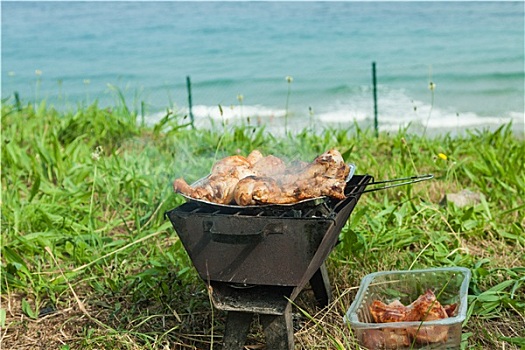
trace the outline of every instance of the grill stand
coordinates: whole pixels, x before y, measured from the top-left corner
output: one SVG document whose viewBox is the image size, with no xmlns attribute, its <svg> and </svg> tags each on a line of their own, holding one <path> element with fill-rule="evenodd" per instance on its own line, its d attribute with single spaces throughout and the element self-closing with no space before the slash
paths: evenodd
<svg viewBox="0 0 525 350">
<path fill-rule="evenodd" d="M 291 288 L 276 288 L 275 294 L 265 295 L 258 301 L 254 303 L 253 292 L 248 287 L 249 293 L 235 292 L 235 302 L 228 302 L 220 299 L 227 297 L 223 293 L 227 293 L 222 285 L 215 284 L 215 288 L 211 287 L 214 304 L 217 309 L 227 310 L 226 326 L 223 341 L 223 350 L 243 350 L 253 317 L 258 314 L 264 332 L 267 349 L 294 350 L 294 335 L 292 315 L 292 305 L 286 295 L 278 296 L 279 292 L 289 292 Z M 328 305 L 331 301 L 331 290 L 325 265 L 323 263 L 310 280 L 310 284 L 317 302 L 322 306 Z M 213 296 L 219 297 L 217 301 Z M 237 305 L 245 305 L 240 307 Z"/>
<path fill-rule="evenodd" d="M 259 317 L 264 330 L 267 349 L 273 349 L 292 350 L 294 346 L 292 318 L 291 308 L 288 308 L 283 315 L 278 315 L 260 314 Z M 227 316 L 226 327 L 223 342 L 223 350 L 242 350 L 244 346 L 254 314 L 250 313 L 230 311 Z"/>
</svg>

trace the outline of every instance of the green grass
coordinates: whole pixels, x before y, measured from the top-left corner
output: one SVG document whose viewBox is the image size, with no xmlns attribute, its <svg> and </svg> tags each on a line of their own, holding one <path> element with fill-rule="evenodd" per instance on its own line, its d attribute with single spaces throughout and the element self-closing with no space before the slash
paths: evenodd
<svg viewBox="0 0 525 350">
<path fill-rule="evenodd" d="M 200 280 L 164 212 L 181 204 L 184 200 L 172 192 L 171 182 L 182 175 L 189 183 L 207 174 L 214 160 L 236 153 L 248 154 L 253 148 L 288 159 L 310 160 L 331 147 L 336 147 L 363 173 L 371 174 L 377 180 L 432 173 L 434 180 L 363 195 L 341 234 L 341 242 L 327 260 L 335 301 L 327 308 L 318 310 L 307 291 L 298 299 L 296 343 L 300 349 L 358 349 L 350 329 L 341 322 L 363 276 L 373 271 L 462 265 L 472 270 L 468 318 L 464 324 L 464 348 L 485 349 L 523 349 L 525 345 L 525 201 L 524 140 L 512 133 L 510 124 L 493 131 L 473 131 L 464 136 L 443 135 L 422 137 L 402 130 L 394 134 L 381 133 L 377 139 L 372 131 L 354 126 L 347 129 L 327 129 L 315 134 L 305 130 L 277 138 L 253 126 L 222 126 L 207 130 L 191 129 L 186 118 L 169 112 L 157 125 L 147 126 L 140 122 L 139 113 L 126 108 L 123 100 L 112 109 L 91 105 L 74 112 L 58 112 L 51 107 L 3 101 L 1 151 L 2 210 L 1 215 L 1 295 L 0 318 L 2 345 L 6 348 L 29 349 L 44 344 L 54 349 L 162 349 L 166 348 L 195 349 L 219 348 L 226 314 L 211 307 L 205 283 Z M 483 194 L 482 203 L 461 208 L 440 202 L 445 194 L 467 189 Z M 255 327 L 248 341 L 252 344 L 265 343 L 260 331 Z"/>
</svg>

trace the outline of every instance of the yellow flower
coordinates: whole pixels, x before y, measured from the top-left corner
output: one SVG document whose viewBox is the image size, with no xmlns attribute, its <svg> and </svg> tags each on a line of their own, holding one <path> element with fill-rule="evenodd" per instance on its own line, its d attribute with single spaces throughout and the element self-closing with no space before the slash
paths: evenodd
<svg viewBox="0 0 525 350">
<path fill-rule="evenodd" d="M 439 152 L 438 157 L 444 160 L 447 160 L 448 159 L 447 155 L 444 154 L 444 153 L 440 153 Z"/>
<path fill-rule="evenodd" d="M 293 77 L 291 76 L 286 76 L 286 80 L 288 83 L 292 83 L 293 81 Z"/>
</svg>

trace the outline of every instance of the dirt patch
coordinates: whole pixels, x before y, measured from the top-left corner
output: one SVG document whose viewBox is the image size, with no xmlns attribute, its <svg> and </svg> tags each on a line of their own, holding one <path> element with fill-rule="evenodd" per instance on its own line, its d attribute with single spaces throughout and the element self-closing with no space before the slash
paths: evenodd
<svg viewBox="0 0 525 350">
<path fill-rule="evenodd" d="M 6 350 L 45 349 L 67 349 L 69 345 L 79 342 L 83 337 L 82 332 L 89 325 L 89 321 L 81 311 L 75 305 L 57 310 L 46 309 L 50 312 L 36 319 L 31 319 L 22 312 L 22 295 L 2 296 L 2 304 L 6 309 L 6 318 L 5 327 L 1 330 L 0 349 Z"/>
</svg>

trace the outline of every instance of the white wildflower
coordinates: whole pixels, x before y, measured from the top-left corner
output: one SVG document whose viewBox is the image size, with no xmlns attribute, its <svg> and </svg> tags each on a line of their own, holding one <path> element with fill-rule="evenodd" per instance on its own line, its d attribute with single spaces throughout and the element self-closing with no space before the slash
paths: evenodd
<svg viewBox="0 0 525 350">
<path fill-rule="evenodd" d="M 95 148 L 94 152 L 92 152 L 91 156 L 94 161 L 96 161 L 100 160 L 102 153 L 103 155 L 103 149 L 100 145 Z"/>
</svg>

